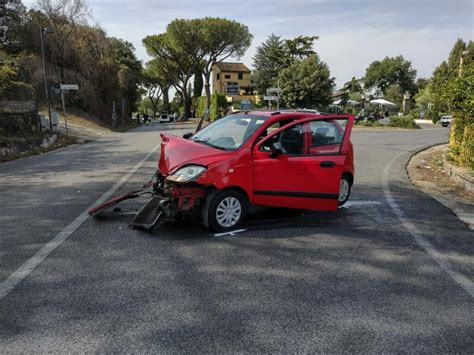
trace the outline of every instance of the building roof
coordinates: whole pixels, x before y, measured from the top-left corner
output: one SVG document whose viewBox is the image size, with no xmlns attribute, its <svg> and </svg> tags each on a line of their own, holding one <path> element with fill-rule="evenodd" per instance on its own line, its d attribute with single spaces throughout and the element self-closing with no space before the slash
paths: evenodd
<svg viewBox="0 0 474 355">
<path fill-rule="evenodd" d="M 221 62 L 216 64 L 216 66 L 221 70 L 219 71 L 228 72 L 251 72 L 251 70 L 246 66 L 242 63 L 232 62 Z"/>
</svg>

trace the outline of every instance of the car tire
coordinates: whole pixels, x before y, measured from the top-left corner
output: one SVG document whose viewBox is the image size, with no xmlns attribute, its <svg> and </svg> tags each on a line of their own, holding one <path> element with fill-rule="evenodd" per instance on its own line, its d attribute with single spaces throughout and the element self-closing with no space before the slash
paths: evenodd
<svg viewBox="0 0 474 355">
<path fill-rule="evenodd" d="M 348 176 L 344 175 L 341 178 L 340 182 L 340 186 L 338 200 L 338 205 L 341 206 L 345 204 L 349 198 L 351 193 L 351 186 L 352 188 L 351 182 Z"/>
<path fill-rule="evenodd" d="M 245 221 L 248 205 L 247 200 L 240 192 L 233 190 L 225 190 L 215 195 L 210 204 L 209 209 L 209 224 L 212 229 L 218 232 L 226 232 L 238 229 Z"/>
</svg>

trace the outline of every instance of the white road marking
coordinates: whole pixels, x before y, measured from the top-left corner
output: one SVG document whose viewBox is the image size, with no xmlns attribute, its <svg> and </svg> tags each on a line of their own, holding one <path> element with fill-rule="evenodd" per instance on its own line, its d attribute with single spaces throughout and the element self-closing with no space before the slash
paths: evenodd
<svg viewBox="0 0 474 355">
<path fill-rule="evenodd" d="M 6 279 L 0 283 L 0 301 L 5 297 L 23 280 L 37 267 L 59 246 L 81 226 L 89 217 L 88 210 L 104 202 L 112 196 L 149 158 L 159 147 L 159 143 L 138 163 L 106 192 L 97 200 L 76 218 L 50 241 L 47 243 L 23 264 Z"/>
<path fill-rule="evenodd" d="M 233 236 L 237 233 L 241 233 L 246 231 L 246 229 L 238 229 L 240 230 L 236 230 L 222 233 L 217 233 L 213 235 L 216 237 L 224 236 L 228 235 Z"/>
<path fill-rule="evenodd" d="M 395 200 L 390 190 L 389 177 L 389 172 L 394 162 L 399 158 L 406 153 L 404 152 L 399 154 L 386 165 L 383 171 L 382 184 L 385 197 L 392 210 L 404 227 L 414 239 L 421 248 L 461 287 L 474 299 L 474 283 L 469 278 L 458 272 L 453 270 L 450 264 L 444 259 L 442 254 L 427 240 L 423 237 L 418 229 L 405 215 Z"/>
<path fill-rule="evenodd" d="M 362 206 L 376 205 L 380 205 L 382 203 L 379 201 L 362 201 L 356 200 L 354 201 L 349 201 L 344 204 L 345 205 L 338 207 L 340 208 L 344 208 Z"/>
</svg>

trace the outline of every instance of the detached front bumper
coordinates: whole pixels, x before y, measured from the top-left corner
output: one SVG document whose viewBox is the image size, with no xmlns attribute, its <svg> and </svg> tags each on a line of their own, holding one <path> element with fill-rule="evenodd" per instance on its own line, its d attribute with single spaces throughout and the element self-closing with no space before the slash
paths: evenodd
<svg viewBox="0 0 474 355">
<path fill-rule="evenodd" d="M 89 214 L 95 216 L 125 200 L 141 197 L 152 197 L 137 214 L 130 224 L 131 227 L 146 229 L 151 229 L 162 219 L 173 219 L 179 214 L 194 213 L 199 214 L 203 199 L 206 195 L 205 187 L 194 183 L 190 183 L 182 184 L 168 181 L 158 171 L 151 181 L 144 185 L 142 189 L 132 191 L 121 195 L 115 196 L 101 204 L 89 210 Z"/>
</svg>

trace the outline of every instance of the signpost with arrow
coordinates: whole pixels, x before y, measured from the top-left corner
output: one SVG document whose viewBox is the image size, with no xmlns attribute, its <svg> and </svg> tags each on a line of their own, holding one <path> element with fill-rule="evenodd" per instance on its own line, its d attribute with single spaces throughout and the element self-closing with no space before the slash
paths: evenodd
<svg viewBox="0 0 474 355">
<path fill-rule="evenodd" d="M 271 109 L 271 103 L 272 101 L 276 101 L 277 105 L 277 110 L 279 110 L 280 98 L 280 94 L 282 90 L 278 87 L 272 87 L 274 88 L 269 88 L 266 90 L 267 96 L 264 96 L 264 100 L 267 101 L 269 101 L 269 109 Z"/>
<path fill-rule="evenodd" d="M 71 90 L 79 90 L 79 88 L 77 84 L 60 84 L 61 97 L 63 109 L 64 117 L 65 121 L 66 137 L 68 134 L 67 117 L 65 105 L 64 94 Z"/>
</svg>

